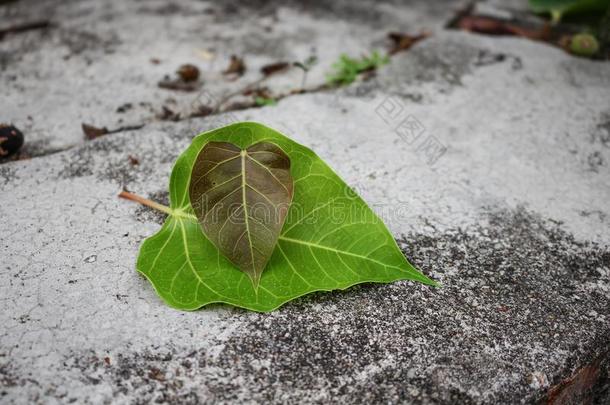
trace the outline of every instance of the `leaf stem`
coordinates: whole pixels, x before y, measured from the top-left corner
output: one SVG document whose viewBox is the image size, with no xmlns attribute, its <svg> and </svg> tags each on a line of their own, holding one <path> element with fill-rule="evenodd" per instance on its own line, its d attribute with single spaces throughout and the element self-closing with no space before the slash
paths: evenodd
<svg viewBox="0 0 610 405">
<path fill-rule="evenodd" d="M 132 201 L 137 202 L 143 205 L 165 213 L 169 215 L 173 215 L 173 210 L 169 207 L 158 203 L 135 194 L 127 191 L 122 191 L 118 196 L 118 197 Z"/>
</svg>

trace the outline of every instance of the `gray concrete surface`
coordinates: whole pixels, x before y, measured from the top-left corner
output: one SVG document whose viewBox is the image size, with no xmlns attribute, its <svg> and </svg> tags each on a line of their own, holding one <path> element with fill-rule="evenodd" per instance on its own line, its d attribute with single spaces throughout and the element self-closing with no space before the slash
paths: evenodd
<svg viewBox="0 0 610 405">
<path fill-rule="evenodd" d="M 216 104 L 209 99 L 218 100 L 261 78 L 260 68 L 269 63 L 303 61 L 312 55 L 319 59 L 307 76 L 306 87 L 314 87 L 325 82 L 326 73 L 342 52 L 356 56 L 385 48 L 387 32 L 406 30 L 416 33 L 425 29 L 431 31 L 443 25 L 460 4 L 446 2 L 440 3 L 413 2 L 398 7 L 388 3 L 338 1 L 329 6 L 324 2 L 291 2 L 278 5 L 261 2 L 189 2 L 145 1 L 120 2 L 36 0 L 32 1 L 21 0 L 3 8 L 3 20 L 11 24 L 48 18 L 55 27 L 15 35 L 0 43 L 0 84 L 5 98 L 11 101 L 3 106 L 3 113 L 29 134 L 28 153 L 35 156 L 68 148 L 84 141 L 81 123 L 114 129 L 158 120 L 164 106 L 183 116 L 193 113 L 200 104 Z M 201 68 L 201 85 L 191 92 L 161 89 L 156 84 L 167 75 L 173 77 L 177 68 L 186 62 Z M 271 77 L 265 84 L 273 94 L 280 94 L 301 86 L 302 71 L 294 68 L 284 74 Z M 247 69 L 242 77 L 228 77 L 221 73 L 228 67 L 231 54 L 243 57 Z M 158 64 L 150 63 L 157 58 Z"/>
<path fill-rule="evenodd" d="M 61 126 L 79 125 L 88 112 L 81 100 L 98 100 L 69 90 L 70 116 L 47 111 L 49 131 L 26 128 L 50 144 L 77 145 L 63 152 L 0 165 L 0 303 L 0 403 L 376 403 L 530 403 L 574 396 L 590 382 L 593 400 L 602 403 L 610 398 L 608 375 L 610 335 L 610 209 L 610 64 L 574 58 L 557 49 L 518 38 L 494 38 L 437 29 L 434 35 L 407 52 L 399 54 L 373 78 L 342 89 L 287 97 L 274 106 L 174 122 L 150 120 L 144 129 L 109 135 L 87 143 Z M 115 197 L 122 187 L 162 202 L 167 201 L 167 182 L 173 161 L 195 134 L 235 119 L 262 121 L 315 150 L 381 214 L 410 261 L 445 286 L 438 290 L 408 282 L 360 286 L 341 292 L 315 294 L 295 301 L 270 314 L 256 314 L 220 305 L 185 314 L 165 306 L 134 268 L 140 242 L 159 229 L 163 216 Z M 357 47 L 384 36 L 385 27 L 358 23 L 367 13 L 355 10 L 346 25 L 375 33 L 358 39 Z M 104 93 L 95 109 L 106 126 L 112 126 L 116 99 Z M 49 44 L 7 62 L 7 70 L 17 71 Z M 425 130 L 418 139 L 398 124 L 412 115 Z M 18 119 L 29 112 L 29 105 L 5 104 L 1 110 Z M 110 76 L 118 81 L 136 62 L 124 60 Z M 67 80 L 52 84 L 43 76 L 31 82 L 54 92 Z M 37 99 L 34 92 L 9 90 L 25 104 Z M 124 53 L 135 49 L 134 40 L 123 39 Z M 429 21 L 414 11 L 409 21 Z M 154 84 L 141 99 L 154 98 Z M 378 8 L 393 16 L 392 7 L 381 4 Z M 105 78 L 89 80 L 102 88 Z M 300 15 L 288 6 L 284 13 Z"/>
</svg>

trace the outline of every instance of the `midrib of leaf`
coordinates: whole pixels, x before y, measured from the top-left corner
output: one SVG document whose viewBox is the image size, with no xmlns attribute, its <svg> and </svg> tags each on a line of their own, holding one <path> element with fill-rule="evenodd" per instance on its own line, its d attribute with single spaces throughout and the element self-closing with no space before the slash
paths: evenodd
<svg viewBox="0 0 610 405">
<path fill-rule="evenodd" d="M 254 254 L 250 231 L 249 222 L 249 218 L 247 205 L 246 192 L 246 174 L 245 165 L 247 153 L 245 150 L 240 153 L 241 157 L 241 165 L 242 187 L 242 201 L 244 208 L 244 213 L 249 250 L 250 250 L 250 262 L 253 274 L 254 275 L 256 274 L 256 270 L 254 266 Z M 255 276 L 252 280 L 255 286 L 258 286 L 258 281 Z"/>
</svg>

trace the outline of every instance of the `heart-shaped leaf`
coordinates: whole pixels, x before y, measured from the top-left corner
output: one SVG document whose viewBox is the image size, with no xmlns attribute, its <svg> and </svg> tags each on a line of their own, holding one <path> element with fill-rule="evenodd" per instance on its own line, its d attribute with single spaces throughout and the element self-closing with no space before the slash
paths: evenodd
<svg viewBox="0 0 610 405">
<path fill-rule="evenodd" d="M 136 268 L 149 279 L 160 296 L 170 305 L 179 309 L 192 310 L 211 303 L 220 302 L 257 311 L 270 311 L 295 298 L 316 291 L 344 289 L 355 284 L 367 282 L 390 282 L 398 280 L 416 280 L 425 284 L 436 285 L 433 281 L 420 273 L 407 261 L 384 224 L 358 195 L 354 193 L 315 153 L 272 129 L 258 123 L 244 122 L 228 126 L 198 135 L 176 162 L 170 178 L 170 208 L 164 209 L 170 214 L 159 233 L 143 241 Z M 254 287 L 247 275 L 232 264 L 202 232 L 189 198 L 189 187 L 193 167 L 200 152 L 210 142 L 230 142 L 243 150 L 261 141 L 276 144 L 289 157 L 294 185 L 293 200 L 271 258 L 261 276 L 258 288 Z"/>
<path fill-rule="evenodd" d="M 251 278 L 253 286 L 257 287 L 262 273 L 275 247 L 293 196 L 293 182 L 290 172 L 290 159 L 278 146 L 268 142 L 259 142 L 243 150 L 229 142 L 209 142 L 202 149 L 197 158 L 193 167 L 189 189 L 189 195 L 192 207 L 205 234 L 228 259 Z"/>
</svg>

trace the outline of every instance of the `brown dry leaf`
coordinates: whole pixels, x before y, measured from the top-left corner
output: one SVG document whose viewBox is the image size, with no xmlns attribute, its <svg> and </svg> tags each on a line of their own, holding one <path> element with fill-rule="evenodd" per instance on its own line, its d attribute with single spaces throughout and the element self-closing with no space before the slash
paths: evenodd
<svg viewBox="0 0 610 405">
<path fill-rule="evenodd" d="M 82 123 L 82 129 L 84 133 L 87 140 L 92 140 L 109 133 L 108 129 L 105 127 L 99 128 L 88 124 Z"/>
<path fill-rule="evenodd" d="M 192 118 L 197 117 L 204 117 L 209 115 L 213 113 L 215 109 L 207 105 L 200 105 L 188 116 Z"/>
<path fill-rule="evenodd" d="M 222 72 L 223 74 L 227 75 L 231 74 L 235 74 L 238 76 L 242 76 L 244 73 L 246 69 L 245 63 L 244 63 L 243 59 L 235 55 L 232 55 L 231 58 L 230 63 L 227 69 Z"/>
<path fill-rule="evenodd" d="M 122 126 L 111 130 L 106 127 L 99 128 L 88 124 L 82 123 L 82 128 L 84 133 L 87 140 L 92 140 L 104 135 L 140 129 L 144 127 L 144 124 L 130 125 L 126 126 Z"/>
<path fill-rule="evenodd" d="M 267 98 L 271 98 L 273 97 L 268 87 L 258 87 L 254 88 L 249 88 L 242 92 L 242 95 L 246 96 L 250 96 Z"/>
<path fill-rule="evenodd" d="M 177 113 L 168 107 L 164 105 L 162 106 L 162 110 L 158 115 L 157 113 L 157 118 L 164 120 L 173 121 L 177 121 L 181 118 L 179 113 Z"/>
<path fill-rule="evenodd" d="M 229 104 L 222 109 L 222 112 L 235 111 L 242 110 L 254 107 L 256 105 L 254 102 L 250 101 L 237 101 Z"/>
<path fill-rule="evenodd" d="M 260 69 L 262 74 L 266 76 L 269 76 L 279 72 L 287 70 L 291 65 L 290 63 L 286 62 L 278 62 L 274 63 L 265 65 Z"/>
<path fill-rule="evenodd" d="M 427 38 L 431 34 L 426 32 L 416 35 L 411 35 L 398 32 L 390 32 L 387 37 L 392 40 L 393 44 L 388 53 L 392 55 L 403 50 L 407 50 L 420 40 Z"/>
<path fill-rule="evenodd" d="M 542 27 L 538 29 L 526 28 L 505 20 L 487 16 L 479 16 L 467 15 L 460 18 L 456 23 L 457 28 L 468 31 L 491 35 L 507 35 L 523 37 L 535 40 L 549 40 L 551 35 L 550 25 L 546 24 Z"/>
<path fill-rule="evenodd" d="M 158 87 L 163 89 L 183 91 L 195 91 L 200 87 L 200 83 L 196 81 L 192 82 L 187 82 L 180 78 L 171 79 L 169 76 L 165 76 L 164 79 L 158 82 Z"/>
</svg>

